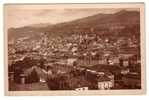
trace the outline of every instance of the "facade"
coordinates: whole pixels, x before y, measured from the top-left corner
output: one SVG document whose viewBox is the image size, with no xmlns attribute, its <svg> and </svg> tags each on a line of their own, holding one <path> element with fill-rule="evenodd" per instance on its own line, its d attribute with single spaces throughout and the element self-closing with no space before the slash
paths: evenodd
<svg viewBox="0 0 149 100">
<path fill-rule="evenodd" d="M 101 90 L 111 89 L 113 86 L 113 85 L 112 81 L 108 80 L 106 81 L 99 81 L 98 84 L 98 89 Z"/>
</svg>

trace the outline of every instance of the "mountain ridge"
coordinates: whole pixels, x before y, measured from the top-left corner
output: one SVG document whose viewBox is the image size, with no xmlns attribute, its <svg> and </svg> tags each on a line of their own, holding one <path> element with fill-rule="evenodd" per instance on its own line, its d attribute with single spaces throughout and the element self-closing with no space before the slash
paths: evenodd
<svg viewBox="0 0 149 100">
<path fill-rule="evenodd" d="M 126 29 L 129 33 L 129 30 L 133 32 L 134 31 L 136 31 L 138 35 L 139 31 L 140 21 L 140 13 L 137 11 L 131 11 L 121 10 L 121 11 L 111 14 L 105 14 L 101 13 L 90 16 L 85 17 L 71 21 L 67 22 L 59 23 L 57 24 L 44 26 L 44 28 L 41 24 L 41 27 L 36 27 L 26 26 L 18 28 L 12 28 L 8 29 L 8 38 L 17 38 L 22 37 L 27 35 L 31 35 L 31 34 L 36 37 L 39 36 L 40 36 L 39 33 L 44 32 L 48 32 L 49 35 L 68 35 L 73 33 L 77 34 L 78 33 L 91 33 L 91 29 L 93 29 L 95 34 L 101 33 L 105 31 L 105 32 L 109 32 L 109 34 L 112 34 L 112 31 L 114 32 L 113 33 L 117 31 L 126 31 L 123 29 L 118 29 L 118 28 L 114 30 L 111 31 L 111 28 L 114 27 L 127 27 Z"/>
</svg>

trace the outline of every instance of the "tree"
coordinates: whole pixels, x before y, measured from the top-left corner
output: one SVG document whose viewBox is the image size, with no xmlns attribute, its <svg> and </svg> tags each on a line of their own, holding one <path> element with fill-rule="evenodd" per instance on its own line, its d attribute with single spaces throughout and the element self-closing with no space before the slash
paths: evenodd
<svg viewBox="0 0 149 100">
<path fill-rule="evenodd" d="M 31 73 L 31 74 L 26 77 L 26 82 L 28 83 L 39 82 L 39 78 L 38 74 L 34 68 Z"/>
</svg>

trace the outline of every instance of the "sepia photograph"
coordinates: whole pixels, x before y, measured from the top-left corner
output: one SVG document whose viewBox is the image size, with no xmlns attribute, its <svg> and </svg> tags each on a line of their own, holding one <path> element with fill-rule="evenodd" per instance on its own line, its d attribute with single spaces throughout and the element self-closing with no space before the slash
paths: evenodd
<svg viewBox="0 0 149 100">
<path fill-rule="evenodd" d="M 71 95 L 104 95 L 108 94 L 112 95 L 119 94 L 123 95 L 124 94 L 145 94 L 146 86 L 145 71 L 145 48 L 144 13 L 144 3 L 135 3 L 101 4 L 96 3 L 92 4 L 4 4 L 4 21 L 5 55 L 4 53 L 5 61 L 5 95 Z"/>
</svg>

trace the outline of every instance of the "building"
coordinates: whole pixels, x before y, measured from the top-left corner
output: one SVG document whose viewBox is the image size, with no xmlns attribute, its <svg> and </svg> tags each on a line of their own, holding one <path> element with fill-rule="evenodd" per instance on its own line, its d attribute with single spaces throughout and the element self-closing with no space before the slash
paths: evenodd
<svg viewBox="0 0 149 100">
<path fill-rule="evenodd" d="M 101 76 L 103 77 L 99 77 L 98 80 L 98 89 L 101 90 L 107 90 L 108 88 L 108 90 L 112 88 L 114 86 L 112 81 L 111 80 L 111 79 L 106 76 Z"/>
</svg>

